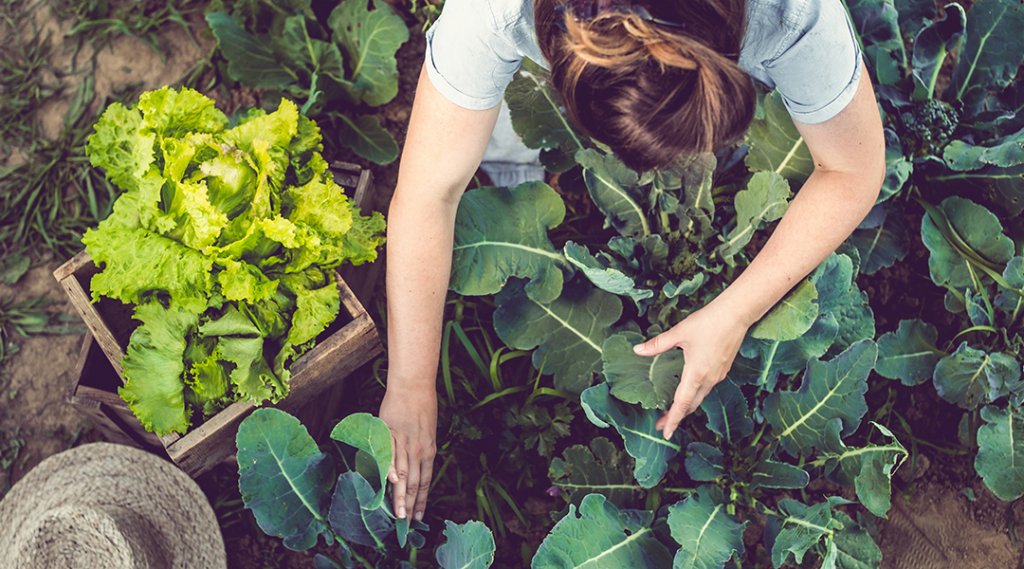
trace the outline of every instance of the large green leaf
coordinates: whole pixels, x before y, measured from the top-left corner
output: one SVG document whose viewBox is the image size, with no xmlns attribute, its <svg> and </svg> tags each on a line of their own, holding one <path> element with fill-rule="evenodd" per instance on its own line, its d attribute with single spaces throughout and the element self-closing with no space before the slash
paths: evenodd
<svg viewBox="0 0 1024 569">
<path fill-rule="evenodd" d="M 298 81 L 298 74 L 288 64 L 279 60 L 270 41 L 264 41 L 243 29 L 233 16 L 221 12 L 212 12 L 206 15 L 206 19 L 218 43 L 221 52 L 228 61 L 228 73 L 232 79 L 248 86 L 259 88 L 270 88 L 283 90 Z"/>
<path fill-rule="evenodd" d="M 267 534 L 282 538 L 286 547 L 295 550 L 305 550 L 314 546 L 320 534 L 327 532 L 327 506 L 334 470 L 327 456 L 323 454 L 298 419 L 280 410 L 270 408 L 256 410 L 240 424 L 236 438 L 239 473 L 239 488 L 244 505 L 252 511 L 261 529 Z"/>
<path fill-rule="evenodd" d="M 936 3 L 932 0 L 894 0 L 899 16 L 899 25 L 903 33 L 910 37 L 914 37 L 926 23 L 935 17 L 936 13 Z"/>
<path fill-rule="evenodd" d="M 380 165 L 388 165 L 398 157 L 399 151 L 397 143 L 389 132 L 381 126 L 379 118 L 375 115 L 359 115 L 352 117 L 338 113 L 332 115 L 338 119 L 339 130 L 338 135 L 340 141 L 361 157 Z"/>
<path fill-rule="evenodd" d="M 486 525 L 479 521 L 469 521 L 460 525 L 445 519 L 445 527 L 444 534 L 446 541 L 436 551 L 435 557 L 439 566 L 443 569 L 488 569 L 493 562 L 496 548 L 492 533 Z"/>
<path fill-rule="evenodd" d="M 626 451 L 635 459 L 634 475 L 638 483 L 645 488 L 652 488 L 661 480 L 668 468 L 668 462 L 682 450 L 682 432 L 678 429 L 668 441 L 654 426 L 659 414 L 656 410 L 646 410 L 619 402 L 611 397 L 610 388 L 607 383 L 600 383 L 584 391 L 581 395 L 581 404 L 589 420 L 600 428 L 614 427 L 623 439 Z"/>
<path fill-rule="evenodd" d="M 989 489 L 999 498 L 1006 501 L 1012 501 L 1024 496 L 1024 416 L 1019 408 L 1011 406 L 1005 409 L 1001 409 L 991 406 L 986 406 L 981 409 L 981 418 L 986 422 L 979 427 L 977 434 L 979 449 L 973 465 Z"/>
<path fill-rule="evenodd" d="M 819 314 L 818 299 L 818 288 L 809 280 L 804 280 L 759 321 L 750 331 L 751 337 L 764 340 L 781 341 L 795 340 L 807 332 L 812 326 Z"/>
<path fill-rule="evenodd" d="M 706 416 L 708 429 L 721 437 L 730 444 L 736 444 L 742 439 L 752 434 L 754 425 L 749 415 L 747 400 L 738 386 L 730 380 L 726 379 L 715 386 L 709 394 L 705 397 L 700 406 Z"/>
<path fill-rule="evenodd" d="M 647 409 L 664 409 L 671 401 L 678 385 L 683 364 L 683 354 L 681 350 L 672 349 L 653 357 L 641 356 L 634 353 L 633 346 L 643 343 L 644 337 L 636 332 L 622 332 L 611 336 L 604 342 L 602 348 L 603 374 L 610 385 L 612 395 L 624 402 L 638 404 Z"/>
<path fill-rule="evenodd" d="M 327 22 L 333 33 L 333 41 L 339 45 L 346 55 L 351 87 L 354 95 L 363 102 L 372 106 L 380 106 L 392 100 L 398 92 L 398 79 L 396 53 L 400 46 L 408 40 L 408 28 L 401 17 L 397 15 L 386 2 L 374 1 L 374 9 L 369 9 L 367 0 L 345 0 L 332 11 Z"/>
<path fill-rule="evenodd" d="M 701 442 L 691 442 L 687 447 L 684 465 L 687 474 L 692 480 L 700 482 L 712 482 L 726 475 L 723 452 L 714 446 Z"/>
<path fill-rule="evenodd" d="M 631 460 L 605 437 L 598 436 L 590 441 L 589 447 L 581 444 L 573 445 L 564 450 L 561 458 L 555 457 L 550 464 L 548 474 L 553 486 L 565 491 L 567 502 L 578 505 L 584 496 L 594 493 L 602 494 L 611 502 L 620 507 L 626 507 L 633 503 L 643 488 L 633 481 Z"/>
<path fill-rule="evenodd" d="M 871 66 L 879 84 L 886 85 L 896 84 L 903 76 L 907 63 L 907 57 L 899 24 L 899 15 L 893 0 L 846 0 L 852 19 L 859 34 L 864 54 Z"/>
<path fill-rule="evenodd" d="M 891 128 L 884 128 L 884 135 L 886 146 L 885 157 L 886 173 L 877 202 L 883 202 L 900 192 L 912 174 L 914 169 L 913 159 L 907 157 L 902 147 L 899 134 Z"/>
<path fill-rule="evenodd" d="M 824 435 L 827 424 L 837 418 L 843 420 L 843 434 L 848 435 L 856 429 L 867 408 L 864 397 L 867 387 L 867 377 L 874 366 L 877 356 L 877 348 L 873 342 L 864 339 L 826 363 L 816 359 L 809 361 L 799 389 L 795 391 L 781 391 L 773 393 L 765 400 L 764 415 L 775 431 L 777 437 L 785 450 L 794 456 L 805 454 L 814 448 L 822 448 L 827 442 Z"/>
<path fill-rule="evenodd" d="M 856 250 L 849 250 L 844 253 L 833 253 L 815 271 L 810 278 L 818 291 L 818 306 L 821 317 L 834 322 L 837 327 L 836 344 L 839 348 L 845 348 L 858 341 L 875 337 L 875 321 L 866 292 L 860 290 L 857 284 L 858 262 Z"/>
<path fill-rule="evenodd" d="M 987 165 L 974 170 L 959 172 L 953 171 L 929 177 L 932 181 L 941 183 L 957 192 L 963 192 L 966 188 L 973 194 L 986 196 L 986 202 L 991 204 L 1000 212 L 1004 212 L 1011 217 L 1019 216 L 1024 210 L 1024 164 L 1007 167 L 991 166 Z M 957 143 L 948 158 L 960 167 L 973 167 L 971 158 L 973 151 L 959 155 L 955 153 L 965 148 Z M 984 149 L 979 150 L 984 155 Z M 1024 118 L 1024 111 L 1020 114 Z"/>
<path fill-rule="evenodd" d="M 866 529 L 842 512 L 835 512 L 835 519 L 844 527 L 835 531 L 833 540 L 835 565 L 835 569 L 878 569 L 882 567 L 882 552 L 870 534 Z"/>
<path fill-rule="evenodd" d="M 1001 288 L 994 301 L 995 306 L 1010 316 L 1010 321 L 1014 321 L 1016 317 L 1024 311 L 1024 256 L 1016 256 L 1008 262 L 1002 276 L 1004 280 L 1011 288 L 1007 289 Z"/>
<path fill-rule="evenodd" d="M 609 224 L 622 235 L 636 237 L 651 234 L 651 228 L 638 195 L 638 174 L 629 168 L 613 155 L 593 149 L 581 149 L 576 154 L 576 160 L 583 169 L 583 177 L 591 198 L 607 219 Z"/>
<path fill-rule="evenodd" d="M 723 242 L 716 250 L 723 258 L 729 259 L 743 249 L 750 241 L 754 234 L 764 223 L 779 220 L 788 208 L 791 192 L 788 182 L 776 172 L 757 172 L 751 178 L 746 188 L 737 193 L 734 202 L 736 213 L 736 224 L 723 238 Z"/>
<path fill-rule="evenodd" d="M 363 451 L 372 457 L 377 467 L 378 481 L 378 489 L 371 502 L 364 507 L 371 509 L 378 509 L 383 502 L 387 474 L 392 461 L 393 451 L 392 435 L 386 423 L 381 419 L 369 413 L 362 412 L 349 415 L 336 424 L 331 433 L 331 438 Z"/>
<path fill-rule="evenodd" d="M 118 393 L 146 429 L 161 435 L 173 432 L 184 434 L 190 425 L 189 417 L 186 413 L 184 395 L 185 384 L 183 376 L 184 368 L 183 358 L 186 348 L 186 336 L 194 330 L 198 322 L 197 314 L 176 308 L 166 309 L 156 300 L 135 306 L 133 318 L 143 323 L 132 334 L 124 357 L 121 362 L 125 379 L 124 385 L 118 388 Z"/>
<path fill-rule="evenodd" d="M 578 512 L 574 505 L 570 505 L 568 513 L 558 522 L 540 545 L 531 563 L 532 569 L 553 569 L 641 567 L 653 569 L 667 569 L 672 566 L 672 555 L 655 537 L 650 525 L 652 516 L 650 512 L 634 515 L 620 511 L 600 494 L 590 494 L 582 500 Z"/>
<path fill-rule="evenodd" d="M 778 489 L 801 489 L 806 487 L 810 481 L 808 472 L 799 467 L 783 462 L 768 459 L 758 463 L 751 474 L 751 486 Z"/>
<path fill-rule="evenodd" d="M 557 149 L 573 152 L 585 146 L 569 124 L 548 82 L 548 72 L 531 60 L 524 58 L 521 68 L 506 90 L 505 99 L 509 109 L 514 130 L 519 135 L 526 146 L 536 149 Z"/>
<path fill-rule="evenodd" d="M 193 313 L 202 313 L 207 307 L 213 287 L 213 259 L 172 240 L 142 228 L 118 227 L 114 218 L 106 218 L 97 228 L 87 230 L 83 236 L 82 241 L 95 264 L 103 269 L 89 280 L 93 302 L 104 296 L 115 298 L 127 304 L 141 304 L 164 292 L 170 296 L 171 304 Z"/>
<path fill-rule="evenodd" d="M 943 149 L 943 158 L 946 164 L 953 170 L 962 172 L 976 170 L 990 166 L 1002 168 L 1007 168 L 1024 164 L 1024 131 L 1019 131 L 997 142 L 986 145 L 973 145 L 961 140 L 954 140 Z"/>
<path fill-rule="evenodd" d="M 938 332 L 933 325 L 917 319 L 900 321 L 897 330 L 882 335 L 878 340 L 879 355 L 875 370 L 881 375 L 890 379 L 896 379 L 909 386 L 920 384 L 932 377 L 935 366 L 944 353 L 936 347 Z"/>
<path fill-rule="evenodd" d="M 970 346 L 964 340 L 953 353 L 942 358 L 935 367 L 933 377 L 935 389 L 943 399 L 967 409 L 974 409 L 1011 393 L 1020 391 L 1024 385 L 1021 380 L 1021 364 L 1011 355 L 999 352 L 990 353 Z"/>
<path fill-rule="evenodd" d="M 461 294 L 478 296 L 497 293 L 511 276 L 531 279 L 527 287 L 530 297 L 540 302 L 549 302 L 557 298 L 561 290 L 563 277 L 559 266 L 565 263 L 563 257 L 551 244 L 547 232 L 560 224 L 565 217 L 565 206 L 558 194 L 549 186 L 541 182 L 529 182 L 512 189 L 493 187 L 480 188 L 466 192 L 460 201 L 456 218 L 453 251 L 451 289 Z"/>
<path fill-rule="evenodd" d="M 822 464 L 826 476 L 835 483 L 855 486 L 859 501 L 870 511 L 877 516 L 885 518 L 890 506 L 891 480 L 893 474 L 909 455 L 905 448 L 887 428 L 874 422 L 872 424 L 890 443 L 882 445 L 869 445 L 859 448 L 849 448 L 842 440 L 840 435 L 841 425 L 837 418 L 826 426 L 826 448 L 814 463 Z"/>
<path fill-rule="evenodd" d="M 382 550 L 385 546 L 385 539 L 395 528 L 395 522 L 382 507 L 370 507 L 375 499 L 373 489 L 365 478 L 355 470 L 343 473 L 338 477 L 328 515 L 328 521 L 335 532 L 347 541 Z"/>
<path fill-rule="evenodd" d="M 555 301 L 544 303 L 533 300 L 520 281 L 511 281 L 496 297 L 497 308 L 494 314 L 494 327 L 499 337 L 509 346 L 522 350 L 535 350 L 532 357 L 534 366 L 545 373 L 553 374 L 556 388 L 577 394 L 592 384 L 594 374 L 600 371 L 602 363 L 602 345 L 609 333 L 610 326 L 620 318 L 622 311 L 621 301 L 616 297 L 592 287 L 584 281 L 568 283 Z"/>
<path fill-rule="evenodd" d="M 777 91 L 764 97 L 764 118 L 753 121 L 747 134 L 747 142 L 750 147 L 745 163 L 753 172 L 766 171 L 773 171 L 780 174 L 792 183 L 802 184 L 813 170 L 814 166 L 810 153 L 802 137 L 797 130 Z"/>
<path fill-rule="evenodd" d="M 823 356 L 833 345 L 838 337 L 839 325 L 833 314 L 820 314 L 807 333 L 794 340 L 786 342 L 757 340 L 748 336 L 741 346 L 741 350 L 728 376 L 738 383 L 754 383 L 769 391 L 773 391 L 779 376 L 795 374 L 805 367 L 808 360 Z"/>
<path fill-rule="evenodd" d="M 822 540 L 826 540 L 826 550 L 834 549 L 834 544 L 831 539 L 834 533 L 835 525 L 832 509 L 835 505 L 847 501 L 831 497 L 820 503 L 808 506 L 794 499 L 783 499 L 778 504 L 778 509 L 782 516 L 779 520 L 780 530 L 774 541 L 771 551 L 772 565 L 779 569 L 792 553 L 797 564 L 801 564 L 806 553 L 819 544 Z M 823 567 L 833 567 L 826 561 Z"/>
<path fill-rule="evenodd" d="M 727 514 L 725 501 L 720 488 L 713 486 L 703 486 L 684 500 L 670 506 L 667 521 L 672 536 L 680 545 L 673 562 L 673 569 L 721 569 L 734 554 L 741 558 L 744 552 L 743 535 L 747 523 L 739 523 L 731 516 Z"/>
<path fill-rule="evenodd" d="M 962 35 L 967 23 L 966 15 L 960 4 L 950 3 L 944 6 L 945 15 L 924 27 L 915 37 L 912 60 L 912 71 L 915 85 L 914 98 L 920 100 L 929 100 L 933 98 L 936 82 L 947 54 L 958 49 L 962 39 Z"/>
<path fill-rule="evenodd" d="M 1011 84 L 1024 60 L 1024 37 L 1020 32 L 1024 27 L 1024 6 L 1018 0 L 980 0 L 972 5 L 966 32 L 966 39 L 953 69 L 949 89 L 953 96 L 946 98 L 962 101 L 968 114 L 980 110 L 990 92 L 1001 90 Z"/>
<path fill-rule="evenodd" d="M 871 275 L 883 268 L 889 267 L 904 259 L 908 251 L 907 245 L 908 237 L 903 218 L 899 212 L 894 212 L 885 204 L 877 204 L 846 242 L 858 249 L 861 259 L 861 273 Z"/>
</svg>

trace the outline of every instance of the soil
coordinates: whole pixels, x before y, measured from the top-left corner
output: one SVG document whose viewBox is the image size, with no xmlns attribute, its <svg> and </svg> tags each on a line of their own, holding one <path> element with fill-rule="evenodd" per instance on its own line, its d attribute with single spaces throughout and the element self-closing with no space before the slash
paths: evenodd
<svg viewBox="0 0 1024 569">
<path fill-rule="evenodd" d="M 19 350 L 0 371 L 0 441 L 23 440 L 23 445 L 9 473 L 0 471 L 0 489 L 17 480 L 45 458 L 79 443 L 91 440 L 87 433 L 91 423 L 64 400 L 75 378 L 77 361 L 85 327 L 79 327 L 79 333 L 35 336 L 18 341 Z M 12 298 L 17 301 L 43 296 L 53 302 L 48 310 L 73 317 L 73 310 L 64 293 L 51 274 L 56 264 L 32 268 L 15 287 L 0 286 L 0 299 Z"/>
<path fill-rule="evenodd" d="M 1024 520 L 1024 500 L 1010 505 L 996 499 L 977 478 L 968 456 L 951 456 L 920 445 L 913 470 L 908 462 L 894 489 L 894 506 L 889 520 L 878 522 L 878 537 L 885 556 L 885 569 L 1005 569 L 1024 568 L 1024 553 L 1014 531 L 1018 520 Z M 16 439 L 24 442 L 10 472 L 0 472 L 0 490 L 14 482 L 45 457 L 99 436 L 89 432 L 89 422 L 64 401 L 75 374 L 81 334 L 38 336 L 17 341 L 21 349 L 0 371 L 0 446 Z M 95 63 L 96 110 L 108 96 L 125 89 L 157 87 L 183 76 L 207 51 L 209 38 L 198 37 L 198 46 L 179 28 L 171 26 L 161 36 L 166 60 L 139 39 L 119 38 L 95 52 L 87 45 L 75 57 L 70 45 L 58 53 L 55 64 L 66 71 L 64 96 L 50 103 L 39 113 L 47 136 L 58 135 L 69 99 L 79 84 L 90 61 Z M 242 508 L 237 489 L 237 472 L 223 465 L 198 480 L 212 502 L 222 526 L 231 567 L 259 569 L 311 567 L 312 552 L 301 554 L 286 550 L 279 540 L 263 535 L 250 513 Z M 927 279 L 926 259 L 916 249 L 908 262 L 861 282 L 872 298 L 880 332 L 895 329 L 897 321 L 941 306 L 941 297 Z M 898 391 L 899 409 L 912 424 L 915 437 L 945 446 L 955 446 L 957 409 L 941 401 L 929 387 Z M 419 26 L 410 19 L 410 41 L 399 51 L 400 89 L 394 101 L 379 110 L 382 121 L 402 145 L 424 48 Z M 49 262 L 32 269 L 15 287 L 0 286 L 0 297 L 29 298 L 42 295 L 55 301 L 50 310 L 69 315 L 74 313 L 51 273 L 58 262 Z M 385 167 L 369 164 L 353 156 L 334 156 L 372 168 L 376 178 L 375 209 L 385 210 L 397 178 L 397 163 Z M 460 522 L 476 515 L 472 501 L 447 501 L 444 515 Z M 510 518 L 509 529 L 534 545 L 543 534 L 542 528 L 523 528 Z M 352 398 L 364 410 L 377 410 L 378 389 Z M 43 13 L 39 19 L 59 39 L 68 26 Z M 257 98 L 250 91 L 238 90 L 228 94 L 233 104 L 249 104 Z M 541 514 L 551 510 L 547 500 L 524 499 L 525 508 Z M 374 384 L 368 377 L 359 377 L 353 385 Z M 330 553 L 322 545 L 316 551 Z"/>
</svg>

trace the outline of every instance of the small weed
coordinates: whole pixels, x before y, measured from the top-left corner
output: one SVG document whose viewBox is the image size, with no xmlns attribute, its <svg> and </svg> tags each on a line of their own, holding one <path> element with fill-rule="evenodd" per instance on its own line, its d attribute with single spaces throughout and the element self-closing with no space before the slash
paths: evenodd
<svg viewBox="0 0 1024 569">
<path fill-rule="evenodd" d="M 59 18 L 72 20 L 77 23 L 67 32 L 67 37 L 76 37 L 83 41 L 108 45 L 113 38 L 126 35 L 134 36 L 146 42 L 158 53 L 163 53 L 159 40 L 159 30 L 167 24 L 178 25 L 195 42 L 187 16 L 201 11 L 207 3 L 195 0 L 172 0 L 168 1 L 154 0 L 130 1 L 108 0 L 53 0 L 53 6 Z"/>
</svg>

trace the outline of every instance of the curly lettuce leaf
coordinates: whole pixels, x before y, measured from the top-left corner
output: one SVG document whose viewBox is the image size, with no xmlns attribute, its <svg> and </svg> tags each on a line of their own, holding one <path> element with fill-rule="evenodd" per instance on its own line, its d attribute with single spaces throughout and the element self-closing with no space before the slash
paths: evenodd
<svg viewBox="0 0 1024 569">
<path fill-rule="evenodd" d="M 353 224 L 349 231 L 345 233 L 342 240 L 343 254 L 342 261 L 358 265 L 376 260 L 378 253 L 378 249 L 385 241 L 384 231 L 386 224 L 384 216 L 379 212 L 374 211 L 368 216 L 359 215 L 358 208 L 354 203 L 349 203 L 353 210 Z"/>
<path fill-rule="evenodd" d="M 186 393 L 189 402 L 198 406 L 202 409 L 204 416 L 210 416 L 230 403 L 228 375 L 223 363 L 220 350 L 216 349 L 201 360 L 194 362 L 189 369 L 186 379 L 186 383 L 189 389 Z"/>
<path fill-rule="evenodd" d="M 347 197 L 339 186 L 331 179 L 315 178 L 304 185 L 287 189 L 282 195 L 282 210 L 288 219 L 296 223 L 305 223 L 322 234 L 333 239 L 339 238 L 351 228 L 353 223 L 353 213 Z"/>
<path fill-rule="evenodd" d="M 206 182 L 210 201 L 215 207 L 230 218 L 234 218 L 247 209 L 252 201 L 256 186 L 257 175 L 254 169 L 240 155 L 232 153 L 225 153 L 198 164 L 198 170 Z"/>
<path fill-rule="evenodd" d="M 161 232 L 193 249 L 202 250 L 214 244 L 228 224 L 228 217 L 210 202 L 205 182 L 178 182 L 165 185 L 173 189 L 168 213 L 158 218 L 157 225 Z"/>
<path fill-rule="evenodd" d="M 156 90 L 145 92 L 140 95 L 137 107 L 142 114 L 145 128 L 163 137 L 176 137 L 192 132 L 213 133 L 222 132 L 229 122 L 226 115 L 215 107 L 215 102 L 197 91 L 189 88 L 174 89 L 169 86 Z"/>
<path fill-rule="evenodd" d="M 272 371 L 265 358 L 264 351 L 265 346 L 263 337 L 250 338 L 246 337 L 223 336 L 219 339 L 218 348 L 222 353 L 225 360 L 236 365 L 230 374 L 230 381 L 237 399 L 259 404 L 269 400 L 275 404 L 287 394 L 287 384 Z"/>
<path fill-rule="evenodd" d="M 96 123 L 94 131 L 87 139 L 86 152 L 92 165 L 105 170 L 107 178 L 123 191 L 130 191 L 138 189 L 138 182 L 154 163 L 154 146 L 156 138 L 152 133 L 144 132 L 142 128 L 143 116 L 137 109 L 130 109 L 119 103 L 112 103 L 106 109 Z"/>
<path fill-rule="evenodd" d="M 114 298 L 126 303 L 141 304 L 162 293 L 169 295 L 172 305 L 197 314 L 202 313 L 208 305 L 213 286 L 212 269 L 214 260 L 177 242 L 144 229 L 118 226 L 103 221 L 98 228 L 86 231 L 82 240 L 95 263 L 103 269 L 91 279 L 91 292 L 94 303 L 102 296 Z"/>
<path fill-rule="evenodd" d="M 244 301 L 253 302 L 270 298 L 277 292 L 278 282 L 269 278 L 257 267 L 244 261 L 238 261 L 231 259 L 224 259 L 219 262 L 224 266 L 224 270 L 220 271 L 217 276 L 223 294 L 226 299 L 232 301 Z"/>
<path fill-rule="evenodd" d="M 325 286 L 318 288 L 298 288 L 293 290 L 296 296 L 296 309 L 292 317 L 291 326 L 288 333 L 287 342 L 294 345 L 300 345 L 314 339 L 336 319 L 340 309 L 340 296 L 336 283 L 331 278 Z"/>
<path fill-rule="evenodd" d="M 143 323 L 132 334 L 126 354 L 121 363 L 124 372 L 125 384 L 117 391 L 147 430 L 162 435 L 174 432 L 185 434 L 190 422 L 185 410 L 183 373 L 185 368 L 183 358 L 186 347 L 186 336 L 197 326 L 199 316 L 195 313 L 175 308 L 168 309 L 155 301 L 137 304 L 133 317 Z"/>
</svg>

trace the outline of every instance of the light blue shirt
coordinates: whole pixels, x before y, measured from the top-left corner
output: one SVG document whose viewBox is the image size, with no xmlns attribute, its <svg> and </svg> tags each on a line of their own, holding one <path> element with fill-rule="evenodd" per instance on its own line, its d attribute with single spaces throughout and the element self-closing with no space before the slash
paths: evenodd
<svg viewBox="0 0 1024 569">
<path fill-rule="evenodd" d="M 791 116 L 802 123 L 819 123 L 833 117 L 847 105 L 854 95 L 861 73 L 861 51 L 842 0 L 747 0 L 747 24 L 739 59 L 740 68 L 770 89 L 778 90 Z M 547 68 L 548 64 L 540 51 L 535 32 L 532 0 L 447 0 L 439 18 L 426 32 L 425 62 L 428 75 L 434 86 L 450 101 L 467 109 L 487 109 L 497 105 L 524 58 L 528 58 Z"/>
</svg>

